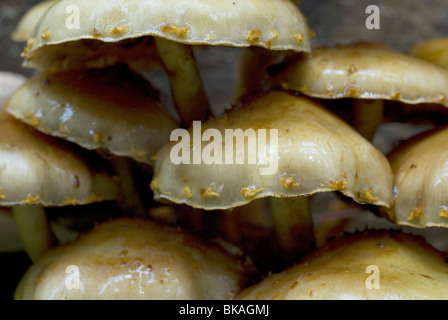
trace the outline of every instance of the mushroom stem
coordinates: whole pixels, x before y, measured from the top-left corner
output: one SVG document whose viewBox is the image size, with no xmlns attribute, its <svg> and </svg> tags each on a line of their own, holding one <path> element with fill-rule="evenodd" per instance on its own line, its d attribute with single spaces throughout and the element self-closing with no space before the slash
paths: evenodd
<svg viewBox="0 0 448 320">
<path fill-rule="evenodd" d="M 156 37 L 154 38 L 158 52 L 170 81 L 171 91 L 173 102 L 184 127 L 189 127 L 194 120 L 203 121 L 209 117 L 210 113 L 210 107 L 200 74 L 191 46 L 186 45 L 173 41 Z"/>
<path fill-rule="evenodd" d="M 241 58 L 239 82 L 237 89 L 237 100 L 244 100 L 244 98 L 263 91 L 265 82 L 268 77 L 267 68 L 271 65 L 278 61 L 280 54 L 276 52 L 259 47 L 252 46 L 244 49 L 243 54 Z"/>
<path fill-rule="evenodd" d="M 365 138 L 370 141 L 371 141 L 378 127 L 381 123 L 383 118 L 384 105 L 384 101 L 377 99 L 373 100 L 359 99 L 353 99 L 353 127 Z"/>
<path fill-rule="evenodd" d="M 133 176 L 131 164 L 131 160 L 127 158 L 123 157 L 116 157 L 110 160 L 115 172 L 118 176 L 120 180 L 119 185 L 120 183 L 121 198 L 118 202 L 119 207 L 123 210 L 135 216 L 145 216 L 145 207 L 137 189 L 135 181 Z"/>
<path fill-rule="evenodd" d="M 39 206 L 13 206 L 12 211 L 13 215 L 18 227 L 19 231 L 25 250 L 32 261 L 36 261 L 44 252 L 51 248 L 56 244 L 56 240 L 52 232 L 43 207 Z"/>
<path fill-rule="evenodd" d="M 269 198 L 274 226 L 278 241 L 280 253 L 285 267 L 289 266 L 297 262 L 316 248 L 316 240 L 310 206 L 310 197 L 278 198 L 273 197 Z"/>
</svg>

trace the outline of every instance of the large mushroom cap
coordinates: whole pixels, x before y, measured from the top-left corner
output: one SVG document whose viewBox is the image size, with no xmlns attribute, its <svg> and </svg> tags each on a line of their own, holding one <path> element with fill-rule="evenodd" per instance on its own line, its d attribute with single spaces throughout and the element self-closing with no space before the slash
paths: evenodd
<svg viewBox="0 0 448 320">
<path fill-rule="evenodd" d="M 307 55 L 297 57 L 292 62 L 281 69 L 273 81 L 286 89 L 295 90 L 307 95 L 319 98 L 350 98 L 395 100 L 410 104 L 427 103 L 436 103 L 448 106 L 448 71 L 426 61 L 397 52 L 381 44 L 360 42 L 350 45 L 343 45 L 332 48 L 320 48 Z"/>
<path fill-rule="evenodd" d="M 448 199 L 446 191 L 448 181 L 447 177 L 448 163 L 448 128 L 445 127 L 421 134 L 409 140 L 392 150 L 388 157 L 395 175 L 393 201 L 389 213 L 389 218 L 397 224 L 419 227 L 428 227 L 433 226 L 448 227 Z"/>
<path fill-rule="evenodd" d="M 31 205 L 60 206 L 64 205 L 85 204 L 105 200 L 115 200 L 118 196 L 118 187 L 112 176 L 106 172 L 107 164 L 101 157 L 92 154 L 88 154 L 53 138 L 45 135 L 20 122 L 2 110 L 0 114 L 0 206 Z"/>
<path fill-rule="evenodd" d="M 45 13 L 25 51 L 26 65 L 37 68 L 45 67 L 45 62 L 50 62 L 46 57 L 49 47 L 72 41 L 91 39 L 106 42 L 114 42 L 146 36 L 156 36 L 188 44 L 223 45 L 245 47 L 253 45 L 275 50 L 310 51 L 309 31 L 306 20 L 296 6 L 290 0 L 264 0 L 262 6 L 258 0 L 215 1 L 203 0 L 156 0 L 134 1 L 105 0 L 92 2 L 87 0 L 59 1 Z M 65 55 L 70 52 L 62 48 L 53 50 L 51 60 L 58 60 L 57 56 Z"/>
<path fill-rule="evenodd" d="M 444 37 L 440 38 L 432 39 L 417 44 L 410 49 L 409 54 L 416 57 L 430 62 L 443 67 L 448 68 L 448 37 Z"/>
<path fill-rule="evenodd" d="M 448 298 L 448 293 L 446 289 L 448 282 L 448 267 L 446 263 L 446 254 L 438 251 L 429 245 L 421 238 L 398 232 L 381 232 L 361 233 L 336 240 L 319 249 L 303 260 L 297 265 L 285 271 L 270 276 L 260 283 L 242 292 L 236 299 L 249 300 L 257 299 L 294 300 L 392 300 L 398 299 L 417 300 L 444 300 Z"/>
<path fill-rule="evenodd" d="M 272 91 L 255 98 L 241 108 L 228 113 L 225 117 L 211 120 L 202 124 L 202 145 L 198 147 L 198 138 L 195 134 L 195 126 L 189 132 L 190 141 L 172 142 L 162 147 L 156 155 L 155 174 L 151 186 L 157 200 L 167 200 L 177 203 L 184 203 L 194 207 L 205 209 L 227 209 L 246 204 L 255 199 L 269 196 L 280 197 L 304 196 L 319 192 L 332 191 L 339 191 L 359 202 L 386 206 L 390 203 L 392 191 L 392 172 L 385 156 L 343 121 L 319 105 L 306 99 L 285 93 Z M 176 164 L 178 159 L 172 160 L 180 153 L 178 147 L 185 143 L 187 151 L 192 148 L 188 159 L 190 164 Z M 236 133 L 241 129 L 240 137 L 247 133 L 251 138 L 244 141 L 234 139 L 233 148 L 226 153 L 226 146 L 231 146 L 230 134 L 226 136 L 226 130 Z M 213 156 L 212 149 L 221 154 L 221 164 L 217 163 L 206 164 L 208 155 Z M 195 150 L 202 151 L 202 161 L 198 164 L 193 164 Z M 237 164 L 236 155 L 245 155 L 243 164 Z M 262 142 L 265 136 L 267 141 L 264 147 Z M 275 131 L 279 137 L 275 142 Z M 230 156 L 229 161 L 224 158 Z"/>
<path fill-rule="evenodd" d="M 37 129 L 48 134 L 66 139 L 76 143 L 88 149 L 102 149 L 113 155 L 130 157 L 143 163 L 152 164 L 151 158 L 157 149 L 169 140 L 170 132 L 178 127 L 177 123 L 158 99 L 150 83 L 140 75 L 123 66 L 117 66 L 104 69 L 58 72 L 43 72 L 30 79 L 26 83 L 13 93 L 6 106 L 8 112 Z"/>
<path fill-rule="evenodd" d="M 231 299 L 242 289 L 247 279 L 246 269 L 239 260 L 222 249 L 176 228 L 157 224 L 148 220 L 127 218 L 123 218 L 101 224 L 75 242 L 48 252 L 31 267 L 22 279 L 15 293 L 15 299 L 78 299 L 93 300 L 130 299 L 173 300 L 177 299 L 202 300 Z M 74 289 L 67 286 L 67 270 L 69 266 L 77 267 L 79 272 L 79 289 Z"/>
</svg>

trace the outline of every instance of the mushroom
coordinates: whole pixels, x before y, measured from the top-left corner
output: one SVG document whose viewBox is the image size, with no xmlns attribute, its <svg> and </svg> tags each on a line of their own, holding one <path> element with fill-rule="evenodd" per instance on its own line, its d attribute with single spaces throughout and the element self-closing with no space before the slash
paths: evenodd
<svg viewBox="0 0 448 320">
<path fill-rule="evenodd" d="M 424 41 L 413 46 L 409 51 L 410 55 L 427 61 L 445 68 L 448 68 L 448 37 L 444 37 L 440 38 L 437 38 Z"/>
<path fill-rule="evenodd" d="M 26 81 L 26 77 L 22 75 L 15 73 L 10 72 L 0 71 L 0 107 L 2 107 L 10 97 L 12 93 L 20 87 Z"/>
<path fill-rule="evenodd" d="M 246 289 L 234 299 L 239 300 L 390 300 L 443 300 L 448 298 L 448 293 L 446 289 L 448 282 L 448 267 L 446 263 L 447 254 L 437 250 L 430 245 L 422 238 L 403 232 L 382 230 L 380 231 L 368 231 L 344 236 L 331 241 L 305 258 L 297 265 L 282 272 L 270 275 L 259 283 Z"/>
<path fill-rule="evenodd" d="M 46 0 L 37 3 L 27 10 L 21 18 L 15 28 L 11 34 L 11 40 L 18 42 L 26 42 L 32 35 L 34 30 L 42 16 L 48 9 L 48 8 L 58 1 L 56 0 Z"/>
<path fill-rule="evenodd" d="M 210 112 L 208 102 L 192 50 L 192 45 L 232 46 L 239 47 L 258 46 L 275 50 L 309 50 L 308 30 L 302 15 L 296 6 L 291 1 L 267 0 L 261 7 L 256 0 L 244 1 L 207 1 L 203 0 L 189 1 L 185 0 L 151 1 L 104 1 L 96 2 L 75 0 L 59 2 L 49 8 L 37 26 L 35 34 L 29 40 L 24 52 L 26 66 L 37 68 L 47 67 L 60 57 L 68 56 L 71 52 L 63 48 L 66 44 L 70 50 L 78 42 L 88 40 L 100 41 L 106 44 L 118 44 L 126 40 L 138 41 L 141 37 L 153 37 L 162 63 L 170 79 L 173 99 L 182 122 L 187 128 L 193 120 L 206 120 Z M 79 16 L 79 25 L 67 28 L 67 8 L 72 8 Z M 47 50 L 54 50 L 50 56 Z"/>
<path fill-rule="evenodd" d="M 152 158 L 158 148 L 168 141 L 171 132 L 179 126 L 158 98 L 157 93 L 148 81 L 138 73 L 129 69 L 126 65 L 121 64 L 101 69 L 91 69 L 53 72 L 49 71 L 43 71 L 31 78 L 12 94 L 5 107 L 10 114 L 38 130 L 50 135 L 65 139 L 78 144 L 84 148 L 91 150 L 98 150 L 116 156 L 127 157 L 152 166 Z"/>
<path fill-rule="evenodd" d="M 15 292 L 14 299 L 19 300 L 65 299 L 106 300 L 178 300 L 218 300 L 231 299 L 247 285 L 251 266 L 242 262 L 239 257 L 226 251 L 215 243 L 210 242 L 179 229 L 146 219 L 127 217 L 102 223 L 73 242 L 49 251 L 31 266 L 20 282 Z"/>
<path fill-rule="evenodd" d="M 118 189 L 112 175 L 106 170 L 108 166 L 106 162 L 98 156 L 79 150 L 73 146 L 45 135 L 20 122 L 2 110 L 0 114 L 0 121 L 2 129 L 0 133 L 0 151 L 2 155 L 0 159 L 0 207 L 11 207 L 20 231 L 24 246 L 31 259 L 35 259 L 52 245 L 53 240 L 46 219 L 44 207 L 53 206 L 79 205 L 108 200 L 115 200 L 118 196 Z"/>
<path fill-rule="evenodd" d="M 286 222 L 286 228 L 278 223 L 278 235 L 285 241 L 283 245 L 288 259 L 295 260 L 307 241 L 297 241 L 296 237 L 304 234 L 313 227 L 311 217 L 298 198 L 321 192 L 338 191 L 360 203 L 389 207 L 392 193 L 392 173 L 386 157 L 347 124 L 321 106 L 307 99 L 282 92 L 271 91 L 254 97 L 244 105 L 229 112 L 223 117 L 210 120 L 199 127 L 193 125 L 188 132 L 173 132 L 172 142 L 159 149 L 155 157 L 154 177 L 151 186 L 156 200 L 172 202 L 206 210 L 225 210 L 245 205 L 256 199 L 268 197 L 275 201 L 276 197 L 282 198 L 273 208 L 280 211 L 278 219 Z M 289 209 L 281 210 L 280 205 L 288 201 Z"/>
<path fill-rule="evenodd" d="M 435 226 L 448 227 L 448 201 L 445 190 L 447 160 L 448 162 L 447 146 L 448 128 L 443 127 L 424 132 L 405 141 L 390 152 L 388 158 L 395 176 L 394 181 L 394 192 L 391 205 L 387 212 L 387 217 L 396 224 L 421 228 Z"/>
<path fill-rule="evenodd" d="M 366 42 L 358 42 L 350 45 L 342 45 L 331 48 L 318 48 L 310 54 L 297 56 L 279 69 L 274 77 L 273 83 L 287 90 L 294 90 L 306 95 L 321 99 L 351 98 L 354 104 L 354 126 L 368 141 L 372 138 L 383 118 L 384 100 L 400 101 L 409 105 L 414 105 L 424 103 L 433 103 L 448 106 L 448 71 L 420 59 L 400 53 L 383 44 Z"/>
</svg>

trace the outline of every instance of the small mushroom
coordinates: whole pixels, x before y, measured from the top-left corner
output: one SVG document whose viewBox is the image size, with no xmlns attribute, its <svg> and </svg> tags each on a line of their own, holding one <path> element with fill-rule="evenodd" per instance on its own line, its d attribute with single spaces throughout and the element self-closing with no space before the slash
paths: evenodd
<svg viewBox="0 0 448 320">
<path fill-rule="evenodd" d="M 245 290 L 234 299 L 239 300 L 444 300 L 448 298 L 448 293 L 446 289 L 448 282 L 448 266 L 446 262 L 447 257 L 446 253 L 436 250 L 420 237 L 398 231 L 383 231 L 370 231 L 349 235 L 333 240 L 304 259 L 298 264 L 282 272 L 270 275 L 259 283 Z"/>
<path fill-rule="evenodd" d="M 108 200 L 114 200 L 118 198 L 118 187 L 113 178 L 107 170 L 108 165 L 101 157 L 89 153 L 43 134 L 20 122 L 2 110 L 0 114 L 1 131 L 0 136 L 0 151 L 2 155 L 0 159 L 0 206 L 11 207 L 20 231 L 25 248 L 31 259 L 35 259 L 53 243 L 52 235 L 47 224 L 44 206 L 55 206 L 79 205 Z"/>
<path fill-rule="evenodd" d="M 39 23 L 33 36 L 29 41 L 24 53 L 26 67 L 42 68 L 42 61 L 51 63 L 59 57 L 69 56 L 71 52 L 64 49 L 66 43 L 93 40 L 111 44 L 142 37 L 154 37 L 156 47 L 163 65 L 166 69 L 171 82 L 172 96 L 182 122 L 187 128 L 193 120 L 206 120 L 210 112 L 209 105 L 192 50 L 191 45 L 233 46 L 238 47 L 260 46 L 274 50 L 294 50 L 301 51 L 309 46 L 308 34 L 305 20 L 296 6 L 291 1 L 268 0 L 260 7 L 258 1 L 207 1 L 203 0 L 189 1 L 185 0 L 151 1 L 102 1 L 93 3 L 86 0 L 57 2 L 47 10 L 44 17 Z M 67 8 L 77 9 L 79 25 L 67 28 Z M 47 53 L 49 48 L 54 48 L 54 54 L 49 60 Z"/>
<path fill-rule="evenodd" d="M 382 44 L 366 42 L 359 42 L 349 45 L 343 45 L 332 48 L 321 48 L 314 50 L 311 54 L 298 56 L 289 63 L 279 68 L 273 82 L 285 89 L 294 90 L 316 98 L 325 99 L 351 98 L 355 104 L 354 108 L 355 116 L 354 125 L 367 139 L 371 139 L 383 117 L 384 100 L 398 101 L 411 105 L 426 103 L 433 103 L 448 106 L 448 71 L 423 60 L 396 51 Z"/>
<path fill-rule="evenodd" d="M 168 141 L 171 132 L 179 126 L 163 104 L 158 99 L 156 91 L 144 77 L 122 64 L 102 69 L 94 69 L 56 72 L 44 71 L 33 77 L 12 94 L 6 105 L 6 110 L 16 118 L 47 134 L 68 140 L 90 150 L 99 150 L 115 156 L 127 157 L 152 166 L 152 158 L 158 148 Z"/>
<path fill-rule="evenodd" d="M 206 241 L 180 229 L 156 223 L 148 219 L 128 218 L 120 218 L 99 225 L 70 244 L 53 249 L 36 261 L 22 278 L 15 292 L 14 300 L 50 300 L 54 299 L 113 300 L 218 300 L 231 299 L 248 284 L 250 266 L 243 263 L 238 256 L 234 255 L 215 244 Z"/>
<path fill-rule="evenodd" d="M 435 226 L 448 227 L 448 200 L 446 196 L 447 170 L 448 157 L 447 148 L 448 129 L 446 126 L 425 132 L 405 141 L 390 152 L 388 158 L 395 176 L 394 181 L 394 192 L 392 202 L 386 216 L 396 224 L 417 227 L 430 227 Z"/>
<path fill-rule="evenodd" d="M 282 202 L 289 201 L 293 202 L 290 213 L 298 228 L 304 230 L 300 225 L 306 222 L 307 226 L 312 222 L 308 213 L 300 217 L 298 198 L 321 192 L 338 191 L 358 202 L 389 207 L 392 193 L 392 172 L 385 156 L 343 121 L 319 105 L 306 99 L 283 92 L 272 91 L 253 98 L 240 108 L 230 111 L 223 117 L 207 121 L 199 128 L 193 126 L 186 135 L 184 131 L 177 143 L 173 141 L 160 149 L 155 156 L 154 176 L 151 185 L 156 200 L 172 202 L 206 210 L 225 210 L 245 205 L 256 199 L 268 197 L 279 197 Z M 280 237 L 289 238 L 295 228 L 289 225 L 288 232 L 280 232 Z M 295 248 L 301 244 L 289 239 L 287 243 Z M 284 209 L 278 219 L 288 221 Z M 292 250 L 288 254 L 294 255 L 299 253 Z M 241 156 L 239 164 L 236 156 Z"/>
<path fill-rule="evenodd" d="M 424 41 L 413 46 L 409 51 L 410 55 L 427 61 L 445 68 L 448 68 L 448 37 L 444 37 L 440 38 L 437 38 Z"/>
</svg>

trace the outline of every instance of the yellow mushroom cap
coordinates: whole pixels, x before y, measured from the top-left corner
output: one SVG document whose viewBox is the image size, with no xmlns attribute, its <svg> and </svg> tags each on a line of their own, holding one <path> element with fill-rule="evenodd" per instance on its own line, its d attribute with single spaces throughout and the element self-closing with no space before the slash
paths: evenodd
<svg viewBox="0 0 448 320">
<path fill-rule="evenodd" d="M 177 163 L 177 148 L 186 142 L 174 139 L 158 151 L 155 157 L 154 177 L 151 185 L 156 200 L 166 200 L 208 210 L 219 209 L 228 209 L 246 204 L 255 199 L 269 196 L 280 197 L 304 196 L 319 192 L 332 191 L 339 191 L 359 202 L 388 206 L 392 195 L 392 173 L 386 157 L 345 122 L 319 105 L 306 99 L 283 92 L 272 91 L 257 97 L 242 107 L 229 112 L 225 117 L 207 121 L 201 125 L 203 135 L 200 147 L 194 137 L 195 127 L 189 130 L 187 145 L 191 152 L 186 163 Z M 236 140 L 231 144 L 226 129 L 235 133 L 237 129 L 252 136 L 243 143 Z M 210 149 L 215 146 L 217 154 L 222 155 L 220 163 L 209 161 Z M 236 156 L 244 154 L 246 159 L 237 164 Z M 195 164 L 195 149 L 201 158 L 199 163 Z M 278 137 L 275 142 L 275 131 Z M 263 147 L 263 137 L 266 143 Z"/>
<path fill-rule="evenodd" d="M 103 69 L 57 72 L 42 72 L 29 80 L 13 93 L 6 106 L 7 111 L 17 118 L 45 133 L 65 139 L 76 143 L 87 149 L 102 149 L 113 155 L 126 156 L 147 164 L 152 164 L 151 158 L 157 149 L 169 140 L 170 132 L 178 127 L 177 123 L 158 99 L 155 91 L 149 82 L 140 75 L 123 66 L 116 66 Z"/>
<path fill-rule="evenodd" d="M 246 267 L 234 256 L 221 248 L 174 227 L 157 224 L 149 220 L 128 218 L 122 218 L 101 224 L 85 235 L 68 245 L 59 247 L 44 254 L 25 274 L 16 290 L 14 298 L 27 300 L 60 299 L 107 300 L 117 299 L 122 300 L 174 300 L 178 299 L 197 300 L 217 300 L 233 298 L 243 287 L 247 280 Z M 72 287 L 77 284 L 73 279 L 69 279 L 69 273 L 73 270 L 78 271 L 79 279 L 78 287 Z"/>
<path fill-rule="evenodd" d="M 46 0 L 38 3 L 34 5 L 29 9 L 25 13 L 19 21 L 17 25 L 13 31 L 11 37 L 14 41 L 21 42 L 25 42 L 32 36 L 37 25 L 42 16 L 46 11 L 51 6 L 57 2 L 57 0 Z"/>
<path fill-rule="evenodd" d="M 359 42 L 349 45 L 343 45 L 332 48 L 320 48 L 315 50 L 310 54 L 295 58 L 291 63 L 281 68 L 273 81 L 285 89 L 295 90 L 310 96 L 320 98 L 350 98 L 395 100 L 410 104 L 427 103 L 436 103 L 448 106 L 448 71 L 428 62 L 393 50 L 385 45 L 374 43 Z"/>
<path fill-rule="evenodd" d="M 444 300 L 448 298 L 448 293 L 446 289 L 448 282 L 448 266 L 446 262 L 447 255 L 435 249 L 425 242 L 422 238 L 396 231 L 371 231 L 348 236 L 332 241 L 304 259 L 297 265 L 282 272 L 269 276 L 261 282 L 243 291 L 236 299 L 247 300 L 394 300 Z"/>
<path fill-rule="evenodd" d="M 115 200 L 118 196 L 118 188 L 117 184 L 107 170 L 108 165 L 102 158 L 94 154 L 87 153 L 73 145 L 68 145 L 54 138 L 47 136 L 20 122 L 2 110 L 0 114 L 0 206 L 28 205 L 61 206 L 65 205 L 84 204 L 106 200 Z"/>
<path fill-rule="evenodd" d="M 443 37 L 441 38 L 431 39 L 420 43 L 415 45 L 410 49 L 409 54 L 416 57 L 430 62 L 448 69 L 448 37 Z"/>
<path fill-rule="evenodd" d="M 443 129 L 436 129 L 419 135 L 403 143 L 392 151 L 388 156 L 393 171 L 395 175 L 394 184 L 394 194 L 391 207 L 388 211 L 390 220 L 401 225 L 409 225 L 415 227 L 429 227 L 433 226 L 448 227 L 448 200 L 446 189 L 448 170 L 448 128 L 444 127 Z"/>
<path fill-rule="evenodd" d="M 25 65 L 36 68 L 46 67 L 41 61 L 49 61 L 45 59 L 48 47 L 79 40 L 92 39 L 104 42 L 114 42 L 146 36 L 156 36 L 187 44 L 236 46 L 245 47 L 254 45 L 274 50 L 310 51 L 310 42 L 309 29 L 305 18 L 296 6 L 290 0 L 265 0 L 262 5 L 256 0 L 213 1 L 205 0 L 156 0 L 134 1 L 103 0 L 94 2 L 85 0 L 60 1 L 50 8 L 40 22 L 33 37 L 28 43 L 25 53 Z M 70 52 L 62 48 L 54 50 L 52 60 L 56 59 L 56 54 L 63 56 Z"/>
</svg>

